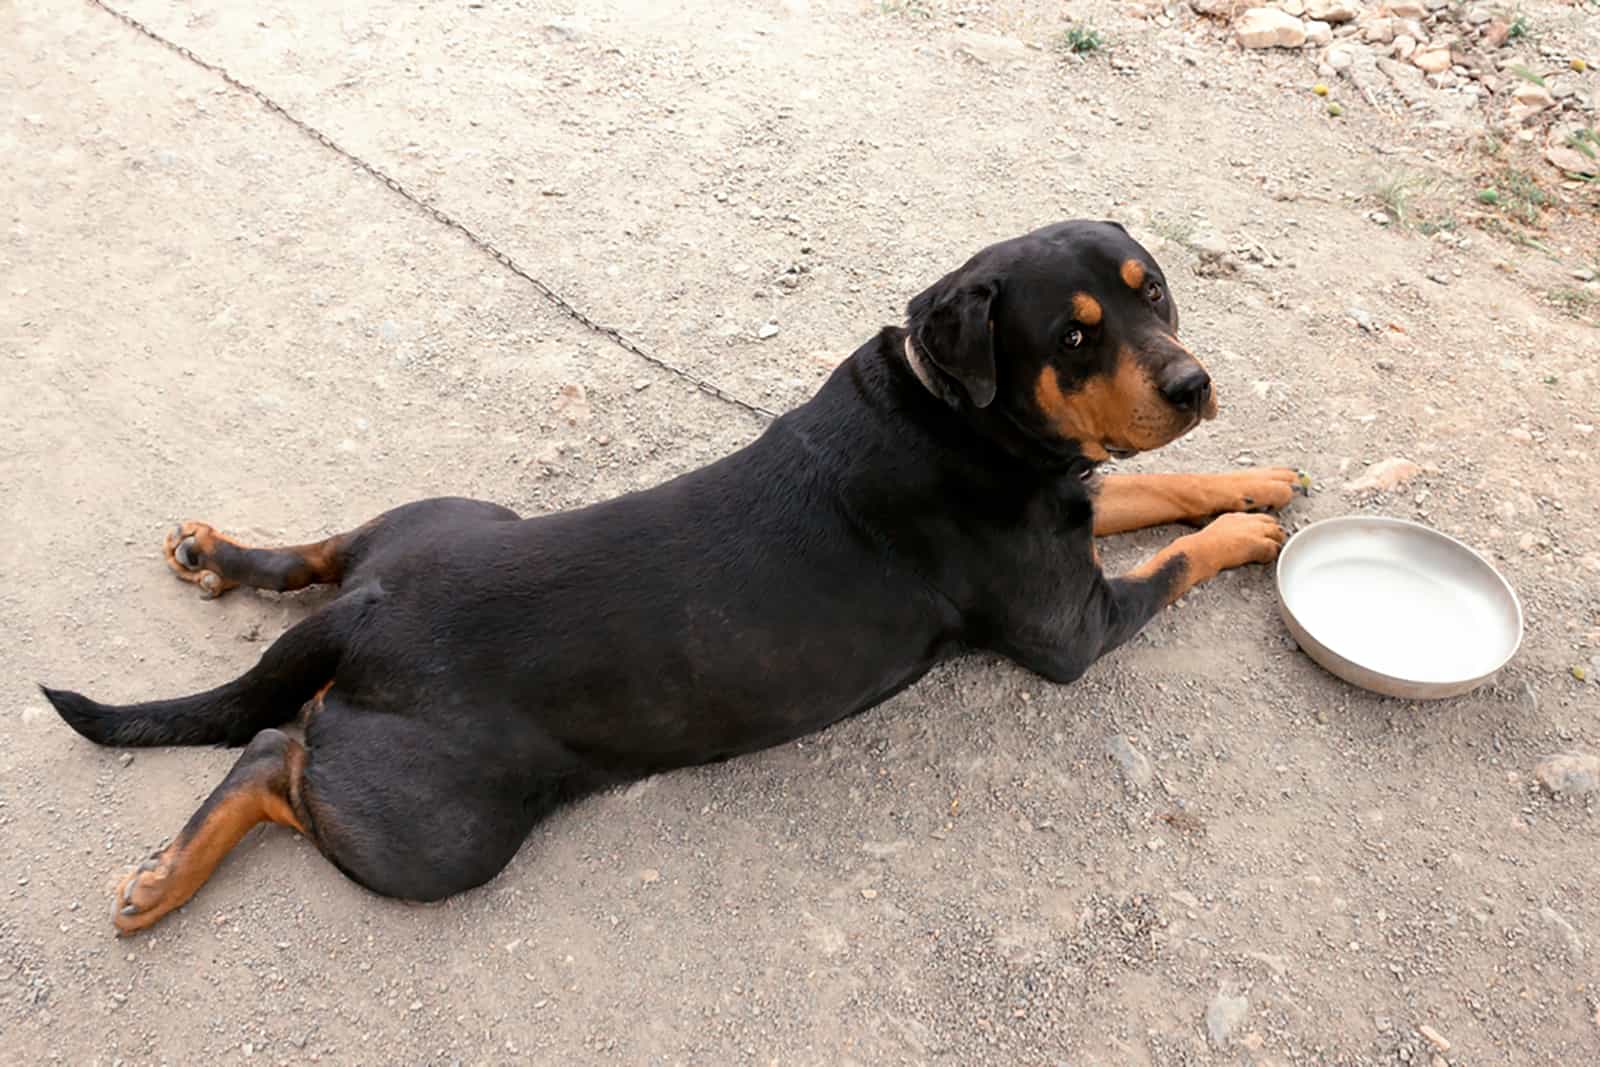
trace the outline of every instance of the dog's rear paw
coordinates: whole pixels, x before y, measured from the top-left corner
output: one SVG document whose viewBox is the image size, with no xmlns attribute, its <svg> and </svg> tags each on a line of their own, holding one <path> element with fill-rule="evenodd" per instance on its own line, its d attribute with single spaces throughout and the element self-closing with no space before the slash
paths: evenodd
<svg viewBox="0 0 1600 1067">
<path fill-rule="evenodd" d="M 130 934 L 147 928 L 186 900 L 189 894 L 178 889 L 167 850 L 162 850 L 143 861 L 123 879 L 116 891 L 113 910 L 113 922 L 120 934 Z"/>
<path fill-rule="evenodd" d="M 206 598 L 214 598 L 239 584 L 226 579 L 222 574 L 215 552 L 218 542 L 231 542 L 207 524 L 193 521 L 179 524 L 166 535 L 164 546 L 164 555 L 169 566 L 180 579 L 196 585 Z"/>
</svg>

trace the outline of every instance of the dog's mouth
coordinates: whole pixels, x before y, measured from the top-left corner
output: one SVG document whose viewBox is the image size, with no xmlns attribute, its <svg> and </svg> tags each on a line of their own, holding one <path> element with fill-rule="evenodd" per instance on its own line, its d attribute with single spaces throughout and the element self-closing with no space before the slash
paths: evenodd
<svg viewBox="0 0 1600 1067">
<path fill-rule="evenodd" d="M 1190 415 L 1176 432 L 1158 441 L 1139 447 L 1126 443 L 1115 444 L 1103 440 L 1098 443 L 1100 447 L 1112 461 L 1129 459 L 1145 452 L 1180 439 L 1197 428 L 1200 424 L 1211 416 L 1204 411 L 1199 411 Z"/>
</svg>

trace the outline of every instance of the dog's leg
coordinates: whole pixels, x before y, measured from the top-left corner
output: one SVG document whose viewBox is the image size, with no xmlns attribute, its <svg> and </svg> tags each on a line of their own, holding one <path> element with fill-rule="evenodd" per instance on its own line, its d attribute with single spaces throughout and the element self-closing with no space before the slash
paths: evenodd
<svg viewBox="0 0 1600 1067">
<path fill-rule="evenodd" d="M 343 533 L 320 542 L 284 548 L 256 548 L 245 546 L 204 523 L 191 521 L 180 524 L 167 534 L 164 547 L 165 560 L 180 579 L 197 585 L 207 597 L 214 597 L 240 585 L 282 592 L 301 589 L 313 584 L 340 582 L 344 573 L 346 550 L 358 531 Z"/>
<path fill-rule="evenodd" d="M 1263 468 L 1224 473 L 1188 475 L 1178 474 L 1107 474 L 1099 488 L 1094 504 L 1094 535 L 1104 536 L 1170 523 L 1200 523 L 1221 514 L 1283 508 L 1290 502 L 1299 476 L 1290 468 Z"/>
<path fill-rule="evenodd" d="M 1109 579 L 1097 572 L 1086 598 L 1069 598 L 1018 616 L 992 646 L 1031 670 L 1057 683 L 1076 681 L 1095 660 L 1119 646 L 1145 626 L 1156 613 L 1194 587 L 1226 569 L 1274 560 L 1287 535 L 1274 517 L 1266 514 L 1228 513 L 1216 519 L 1200 531 L 1177 539 L 1150 559 L 1122 576 Z"/>
<path fill-rule="evenodd" d="M 1101 653 L 1117 646 L 1140 629 L 1158 611 L 1203 582 L 1210 580 L 1222 571 L 1252 563 L 1273 562 L 1287 535 L 1273 515 L 1235 512 L 1222 515 L 1198 532 L 1179 538 L 1131 571 L 1106 583 L 1110 596 L 1109 624 Z"/>
<path fill-rule="evenodd" d="M 227 853 L 258 823 L 269 820 L 308 834 L 301 789 L 307 749 L 273 728 L 260 732 L 244 750 L 238 762 L 168 846 L 144 861 L 118 886 L 113 921 L 119 932 L 126 934 L 145 929 L 188 900 L 210 876 Z"/>
</svg>

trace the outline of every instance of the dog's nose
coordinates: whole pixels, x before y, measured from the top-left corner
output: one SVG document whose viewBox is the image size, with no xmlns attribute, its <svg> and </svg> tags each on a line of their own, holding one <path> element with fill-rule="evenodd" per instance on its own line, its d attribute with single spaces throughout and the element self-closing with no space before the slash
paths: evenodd
<svg viewBox="0 0 1600 1067">
<path fill-rule="evenodd" d="M 1162 389 L 1163 394 L 1172 405 L 1183 411 L 1197 413 L 1203 410 L 1211 394 L 1211 380 L 1208 373 L 1202 367 L 1195 365 L 1181 371 L 1167 382 Z"/>
</svg>

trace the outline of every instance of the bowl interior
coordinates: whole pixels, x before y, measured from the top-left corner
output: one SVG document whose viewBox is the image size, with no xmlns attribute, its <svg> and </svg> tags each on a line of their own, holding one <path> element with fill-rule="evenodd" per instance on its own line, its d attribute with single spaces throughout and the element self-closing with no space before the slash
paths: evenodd
<svg viewBox="0 0 1600 1067">
<path fill-rule="evenodd" d="M 1284 606 L 1311 637 L 1347 661 L 1396 679 L 1423 684 L 1461 683 L 1492 674 L 1509 659 L 1521 642 L 1521 610 L 1513 590 L 1485 560 L 1455 540 L 1419 524 L 1388 518 L 1353 516 L 1321 521 L 1296 534 L 1280 557 L 1277 580 Z"/>
</svg>

